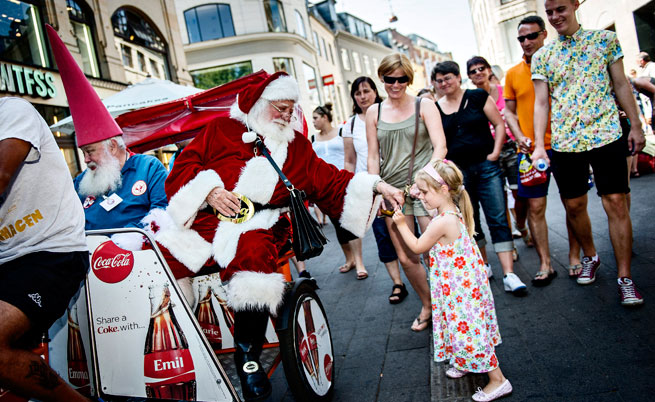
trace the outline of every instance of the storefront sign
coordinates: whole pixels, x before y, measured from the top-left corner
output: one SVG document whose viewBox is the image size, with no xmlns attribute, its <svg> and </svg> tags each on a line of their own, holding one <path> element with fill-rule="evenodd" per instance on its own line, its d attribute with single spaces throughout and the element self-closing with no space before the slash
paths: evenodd
<svg viewBox="0 0 655 402">
<path fill-rule="evenodd" d="M 39 70 L 24 66 L 0 62 L 0 92 L 5 92 L 44 98 L 45 99 L 57 97 L 54 75 L 50 72 Z"/>
<path fill-rule="evenodd" d="M 308 84 L 309 90 L 312 90 L 316 88 L 316 80 L 314 79 L 310 79 L 309 81 L 308 79 Z"/>
<path fill-rule="evenodd" d="M 334 76 L 331 74 L 322 77 L 323 81 L 323 86 L 325 86 L 334 85 Z"/>
</svg>

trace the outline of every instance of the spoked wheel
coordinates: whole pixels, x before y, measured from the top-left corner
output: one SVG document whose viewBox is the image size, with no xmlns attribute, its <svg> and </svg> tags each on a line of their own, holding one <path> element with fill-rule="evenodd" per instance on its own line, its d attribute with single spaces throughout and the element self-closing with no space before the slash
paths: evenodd
<svg viewBox="0 0 655 402">
<path fill-rule="evenodd" d="M 302 281 L 292 292 L 286 300 L 287 306 L 282 310 L 286 317 L 288 324 L 285 329 L 278 332 L 281 356 L 288 385 L 297 401 L 331 401 L 334 389 L 334 357 L 331 334 L 324 308 L 310 281 Z"/>
</svg>

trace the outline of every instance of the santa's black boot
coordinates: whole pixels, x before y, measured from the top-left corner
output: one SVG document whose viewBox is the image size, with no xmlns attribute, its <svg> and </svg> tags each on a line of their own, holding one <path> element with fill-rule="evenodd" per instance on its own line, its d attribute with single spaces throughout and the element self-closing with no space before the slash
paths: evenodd
<svg viewBox="0 0 655 402">
<path fill-rule="evenodd" d="M 264 401 L 271 395 L 272 389 L 270 382 L 266 373 L 261 366 L 259 359 L 262 351 L 262 347 L 265 340 L 265 333 L 268 322 L 269 315 L 267 311 L 239 311 L 235 312 L 234 323 L 234 340 L 236 349 L 234 354 L 235 366 L 241 382 L 243 396 L 246 401 Z"/>
</svg>

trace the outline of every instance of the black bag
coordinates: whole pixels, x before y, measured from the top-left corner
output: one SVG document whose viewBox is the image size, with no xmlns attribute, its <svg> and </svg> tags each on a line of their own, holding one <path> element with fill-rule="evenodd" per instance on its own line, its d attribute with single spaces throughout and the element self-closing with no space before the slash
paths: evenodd
<svg viewBox="0 0 655 402">
<path fill-rule="evenodd" d="M 304 191 L 296 189 L 287 178 L 272 158 L 264 145 L 262 140 L 258 137 L 256 142 L 256 146 L 269 161 L 277 172 L 290 193 L 290 213 L 293 232 L 292 243 L 295 256 L 299 261 L 303 261 L 321 254 L 323 250 L 323 246 L 327 243 L 327 239 L 324 235 L 318 224 L 309 212 L 304 203 L 306 196 Z"/>
</svg>

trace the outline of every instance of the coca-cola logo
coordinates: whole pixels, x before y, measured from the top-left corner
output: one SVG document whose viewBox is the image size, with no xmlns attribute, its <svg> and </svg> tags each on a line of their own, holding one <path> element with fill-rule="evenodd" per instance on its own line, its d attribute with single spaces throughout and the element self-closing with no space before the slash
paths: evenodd
<svg viewBox="0 0 655 402">
<path fill-rule="evenodd" d="M 134 257 L 131 251 L 122 249 L 111 241 L 107 241 L 96 248 L 92 257 L 92 270 L 96 277 L 102 281 L 108 283 L 118 283 L 125 279 L 131 272 L 134 264 Z"/>
</svg>

